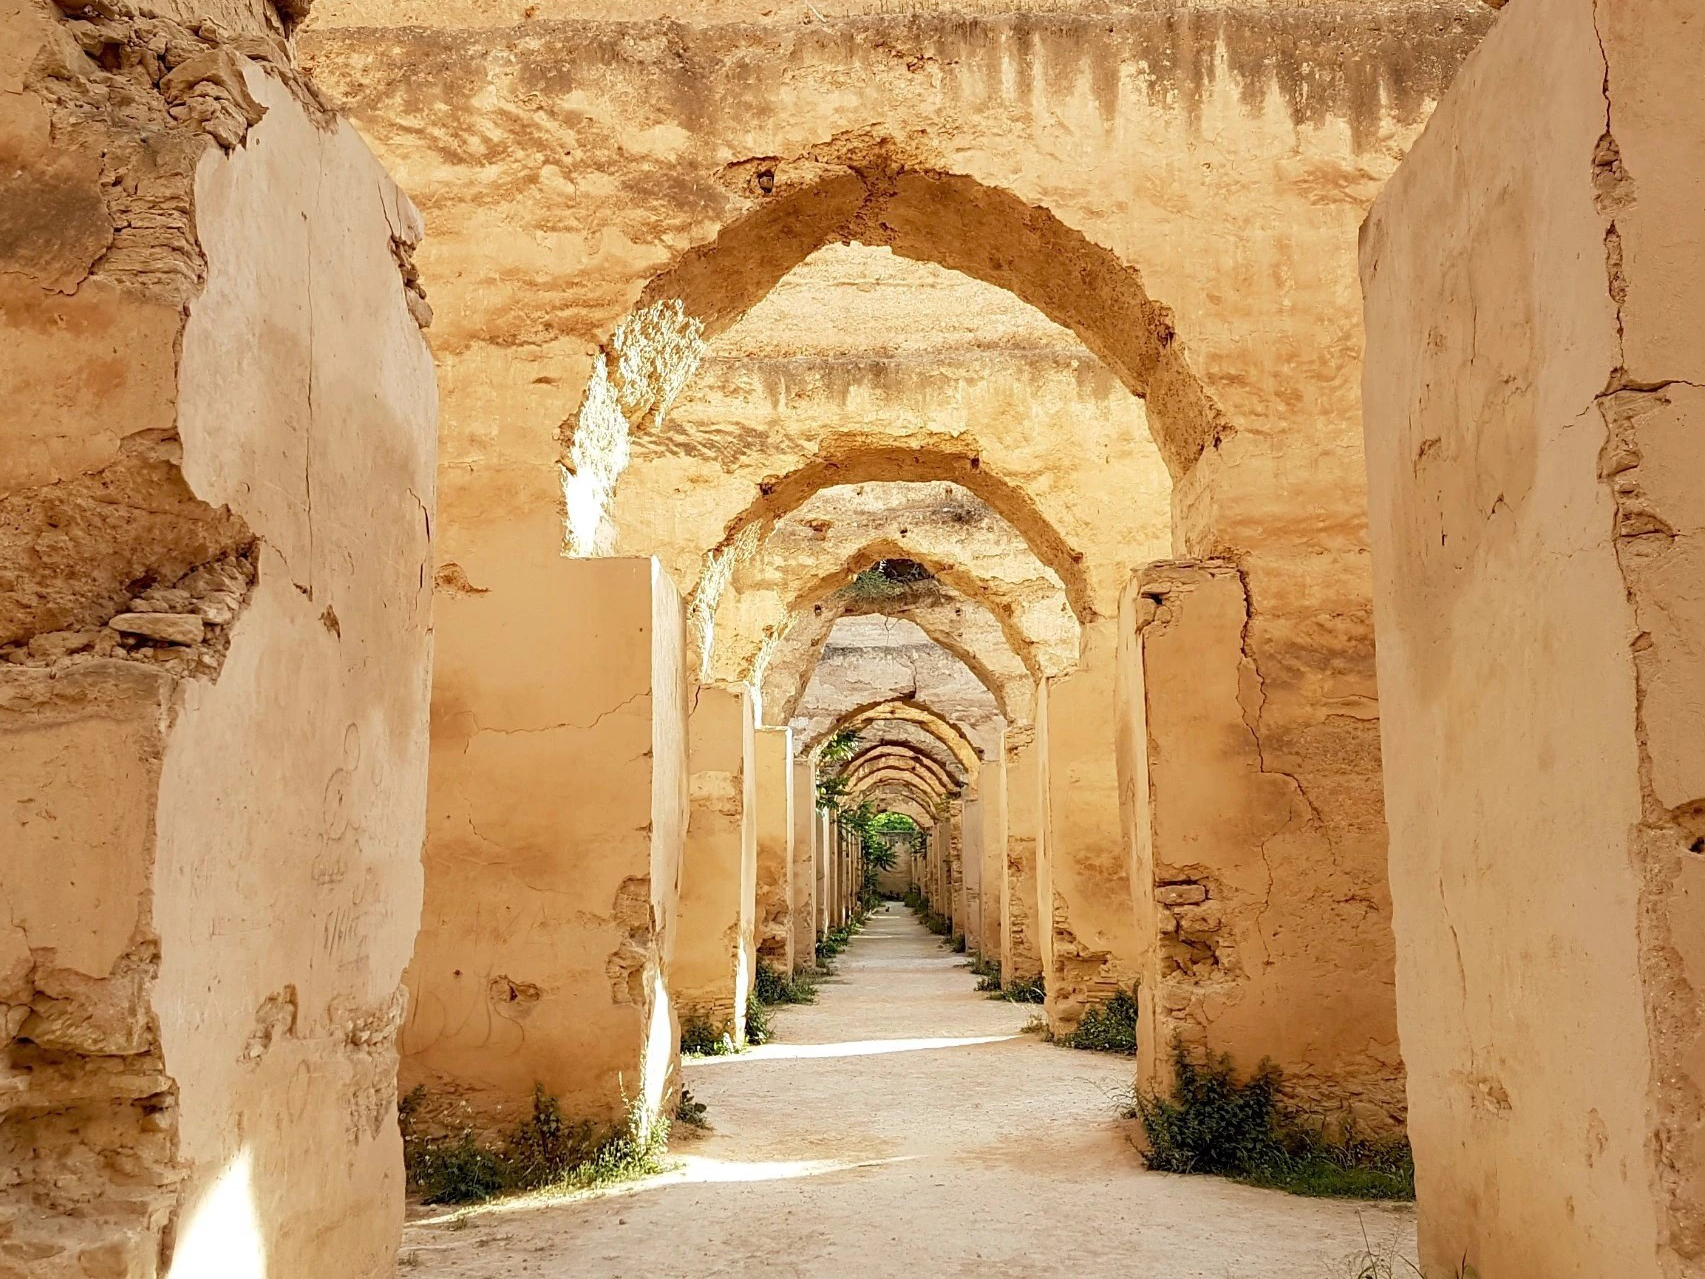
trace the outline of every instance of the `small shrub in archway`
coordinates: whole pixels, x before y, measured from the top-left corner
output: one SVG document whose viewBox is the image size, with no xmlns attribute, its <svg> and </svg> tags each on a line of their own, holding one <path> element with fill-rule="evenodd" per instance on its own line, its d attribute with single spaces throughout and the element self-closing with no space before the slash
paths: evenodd
<svg viewBox="0 0 1705 1279">
<path fill-rule="evenodd" d="M 759 998 L 754 990 L 747 998 L 745 1033 L 748 1046 L 757 1046 L 768 1042 L 772 1035 L 773 1029 L 768 1006 Z"/>
<path fill-rule="evenodd" d="M 1402 1139 L 1378 1141 L 1352 1134 L 1332 1141 L 1288 1109 L 1281 1100 L 1282 1071 L 1270 1062 L 1263 1062 L 1247 1080 L 1240 1080 L 1228 1055 L 1195 1060 L 1180 1044 L 1174 1044 L 1175 1085 L 1167 1097 L 1138 1091 L 1128 1115 L 1141 1120 L 1148 1142 L 1146 1166 L 1157 1171 L 1214 1175 L 1307 1196 L 1394 1200 L 1414 1199 L 1414 1166 L 1408 1143 Z"/>
<path fill-rule="evenodd" d="M 1106 1002 L 1087 1009 L 1071 1034 L 1059 1037 L 1055 1042 L 1071 1048 L 1131 1055 L 1135 1053 L 1137 1045 L 1136 1031 L 1138 1012 L 1137 1001 L 1131 994 L 1121 991 Z"/>
<path fill-rule="evenodd" d="M 637 1103 L 630 1103 L 623 1124 L 613 1132 L 599 1130 L 590 1123 L 566 1120 L 555 1098 L 536 1083 L 531 1116 L 493 1145 L 479 1142 L 468 1126 L 453 1135 L 424 1133 L 418 1118 L 427 1093 L 419 1086 L 398 1100 L 398 1120 L 403 1140 L 405 1170 L 409 1186 L 428 1203 L 473 1203 L 507 1193 L 542 1190 L 577 1191 L 660 1172 L 669 1129 L 666 1118 L 648 1122 Z"/>
<path fill-rule="evenodd" d="M 701 1016 L 692 1016 L 683 1025 L 681 1039 L 681 1052 L 686 1055 L 709 1056 L 730 1055 L 737 1051 L 731 1030 L 726 1026 L 716 1026 Z"/>
<path fill-rule="evenodd" d="M 809 971 L 796 972 L 790 976 L 783 974 L 768 964 L 760 960 L 757 965 L 754 990 L 761 1003 L 772 1006 L 815 1003 L 817 994 L 817 977 Z"/>
<path fill-rule="evenodd" d="M 678 1102 L 675 1117 L 677 1122 L 693 1128 L 704 1129 L 709 1127 L 707 1116 L 708 1107 L 703 1103 L 696 1100 L 690 1090 L 683 1086 Z"/>
<path fill-rule="evenodd" d="M 991 999 L 1003 999 L 1009 1002 L 1035 1004 L 1045 1003 L 1045 986 L 1044 977 L 1040 972 L 1031 977 L 1023 979 L 1015 979 L 1007 983 L 1002 990 L 990 996 Z"/>
</svg>

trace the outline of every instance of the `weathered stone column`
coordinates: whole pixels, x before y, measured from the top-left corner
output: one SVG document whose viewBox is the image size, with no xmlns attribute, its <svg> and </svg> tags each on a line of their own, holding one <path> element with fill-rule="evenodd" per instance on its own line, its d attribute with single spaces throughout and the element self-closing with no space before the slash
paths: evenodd
<svg viewBox="0 0 1705 1279">
<path fill-rule="evenodd" d="M 860 865 L 860 840 L 851 833 L 841 830 L 841 912 L 843 925 L 850 922 L 855 911 L 858 892 Z"/>
<path fill-rule="evenodd" d="M 1509 1279 L 1676 1279 L 1705 1273 L 1705 535 L 1705 28 L 1696 5 L 1665 0 L 1514 0 L 1469 63 L 1369 218 L 1362 251 L 1369 341 L 1364 386 L 1385 775 L 1397 939 L 1399 1016 L 1417 1169 L 1423 1265 Z"/>
<path fill-rule="evenodd" d="M 413 1001 L 403 1041 L 403 1085 L 426 1087 L 429 1118 L 439 1101 L 470 1107 L 482 1127 L 509 1127 L 530 1112 L 535 1084 L 546 1088 L 572 1120 L 615 1125 L 634 1099 L 656 1111 L 663 1100 L 678 1043 L 665 991 L 685 819 L 685 718 L 682 608 L 674 588 L 655 560 L 642 558 L 570 560 L 552 556 L 549 577 L 533 575 L 527 607 L 493 621 L 496 640 L 481 639 L 476 620 L 487 604 L 476 592 L 446 593 L 438 608 L 453 621 L 439 645 L 439 721 L 434 743 L 422 929 L 408 976 Z"/>
<path fill-rule="evenodd" d="M 1007 821 L 1006 870 L 1003 878 L 1001 962 L 1004 982 L 1026 981 L 1042 971 L 1039 938 L 1041 927 L 1037 887 L 1037 854 L 1041 830 L 1041 749 L 1034 733 L 1022 741 L 1010 741 L 1007 750 Z"/>
<path fill-rule="evenodd" d="M 979 771 L 978 787 L 981 800 L 980 864 L 979 941 L 978 953 L 986 960 L 999 962 L 1003 949 L 1002 918 L 1008 835 L 1006 785 L 1005 738 L 1002 734 L 989 758 L 983 762 Z"/>
<path fill-rule="evenodd" d="M 1132 881 L 1141 953 L 1139 1087 L 1164 1090 L 1171 1082 L 1173 1045 L 1230 1056 L 1245 1071 L 1268 1059 L 1283 1068 L 1289 1100 L 1309 1112 L 1375 1137 L 1402 1128 L 1403 1100 L 1392 985 L 1382 978 L 1392 960 L 1384 877 L 1358 883 L 1352 869 L 1321 856 L 1309 833 L 1311 808 L 1291 777 L 1266 771 L 1242 700 L 1252 693 L 1242 639 L 1249 619 L 1242 578 L 1235 565 L 1218 561 L 1180 561 L 1154 564 L 1138 573 L 1125 594 L 1121 616 L 1119 763 L 1132 858 Z"/>
<path fill-rule="evenodd" d="M 981 908 L 982 841 L 984 825 L 982 800 L 974 795 L 962 801 L 959 817 L 961 832 L 961 932 L 965 935 L 968 953 L 976 953 L 981 948 Z"/>
<path fill-rule="evenodd" d="M 406 1006 L 399 986 L 418 918 L 425 801 L 436 398 L 409 261 L 421 222 L 353 129 L 315 104 L 266 3 L 222 9 L 217 26 L 14 2 L 0 7 L 0 387 L 0 812 L 0 1235 L 0 1272 L 16 1276 L 207 1279 L 230 1275 L 392 1275 L 404 1190 L 395 1115 L 395 1036 Z"/>
<path fill-rule="evenodd" d="M 814 966 L 817 932 L 817 857 L 815 843 L 818 826 L 815 799 L 814 773 L 808 758 L 801 756 L 792 761 L 793 809 L 793 846 L 791 916 L 793 931 L 793 966 L 797 968 Z"/>
<path fill-rule="evenodd" d="M 845 857 L 846 834 L 838 821 L 831 818 L 829 825 L 831 868 L 832 902 L 830 924 L 834 927 L 840 927 L 846 922 L 845 901 L 846 868 Z"/>
<path fill-rule="evenodd" d="M 820 939 L 834 923 L 834 824 L 833 815 L 823 810 L 818 810 L 814 824 L 814 854 L 817 885 L 817 934 Z"/>
<path fill-rule="evenodd" d="M 963 931 L 965 909 L 964 902 L 963 864 L 964 852 L 964 802 L 956 799 L 950 802 L 949 815 L 944 823 L 945 831 L 942 890 L 944 902 L 943 912 L 950 925 L 949 937 Z"/>
<path fill-rule="evenodd" d="M 705 685 L 695 688 L 688 720 L 690 810 L 681 875 L 680 929 L 669 983 L 683 1025 L 697 1022 L 744 1043 L 745 1007 L 755 968 L 756 781 L 753 709 L 749 691 Z"/>
<path fill-rule="evenodd" d="M 791 732 L 789 728 L 758 728 L 755 733 L 755 772 L 757 864 L 756 881 L 756 936 L 758 956 L 785 976 L 794 967 L 794 943 L 792 913 L 793 881 L 794 787 Z"/>
<path fill-rule="evenodd" d="M 1136 931 L 1125 837 L 1122 826 L 1115 744 L 1117 715 L 1115 694 L 1117 618 L 1096 621 L 1084 627 L 1081 661 L 1072 674 L 1043 681 L 1037 701 L 1037 743 L 1042 752 L 1043 806 L 1038 857 L 1038 901 L 1044 924 L 1037 932 L 1047 991 L 1047 1015 L 1055 1033 L 1069 1032 L 1085 1009 L 1131 988 L 1136 979 L 1141 950 Z"/>
</svg>

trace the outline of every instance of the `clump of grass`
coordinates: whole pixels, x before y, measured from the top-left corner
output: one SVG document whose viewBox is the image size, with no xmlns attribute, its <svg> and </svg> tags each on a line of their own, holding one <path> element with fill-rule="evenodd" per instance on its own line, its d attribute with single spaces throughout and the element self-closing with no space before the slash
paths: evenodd
<svg viewBox="0 0 1705 1279">
<path fill-rule="evenodd" d="M 760 959 L 757 967 L 755 990 L 758 998 L 765 1004 L 770 1006 L 815 1003 L 817 995 L 817 976 L 813 971 L 802 970 L 789 975 L 784 975 Z"/>
<path fill-rule="evenodd" d="M 978 979 L 975 989 L 980 992 L 997 992 L 1001 990 L 1001 966 L 999 962 L 986 959 L 978 955 L 971 965 L 971 971 Z"/>
<path fill-rule="evenodd" d="M 689 1089 L 683 1086 L 676 1109 L 675 1120 L 680 1123 L 698 1129 L 707 1129 L 709 1125 L 707 1118 L 707 1106 L 695 1099 Z"/>
<path fill-rule="evenodd" d="M 944 937 L 950 935 L 952 931 L 951 924 L 941 915 L 932 910 L 926 908 L 921 913 L 921 921 L 929 932 L 936 935 Z"/>
<path fill-rule="evenodd" d="M 1132 1055 L 1136 1052 L 1138 1007 L 1136 998 L 1122 991 L 1102 1004 L 1087 1009 L 1072 1032 L 1055 1040 L 1063 1046 L 1078 1049 Z"/>
<path fill-rule="evenodd" d="M 731 1055 L 737 1051 L 732 1031 L 728 1026 L 714 1025 L 701 1015 L 693 1015 L 683 1025 L 681 1039 L 681 1052 L 686 1055 L 707 1056 L 720 1056 Z"/>
<path fill-rule="evenodd" d="M 1399 1235 L 1394 1234 L 1382 1243 L 1377 1244 L 1369 1237 L 1365 1220 L 1362 1224 L 1364 1245 L 1361 1250 L 1343 1258 L 1331 1273 L 1330 1279 L 1429 1279 L 1422 1270 L 1402 1252 Z M 1464 1258 L 1447 1273 L 1439 1273 L 1434 1279 L 1479 1279 L 1479 1272 Z"/>
<path fill-rule="evenodd" d="M 774 1032 L 768 1007 L 753 990 L 748 996 L 745 1013 L 745 1033 L 746 1041 L 749 1046 L 758 1046 L 768 1042 Z"/>
<path fill-rule="evenodd" d="M 1351 1135 L 1332 1142 L 1292 1113 L 1281 1103 L 1282 1071 L 1265 1060 L 1248 1080 L 1240 1080 L 1229 1056 L 1209 1056 L 1199 1063 L 1180 1045 L 1174 1044 L 1175 1081 L 1169 1097 L 1138 1091 L 1128 1115 L 1141 1120 L 1148 1139 L 1147 1166 L 1158 1171 L 1215 1175 L 1305 1196 L 1393 1200 L 1414 1199 L 1414 1167 L 1408 1144 L 1403 1140 L 1375 1141 Z"/>
<path fill-rule="evenodd" d="M 962 934 L 953 934 L 948 944 L 953 952 L 959 954 L 967 953 L 968 945 L 966 937 Z"/>
<path fill-rule="evenodd" d="M 829 929 L 816 945 L 816 954 L 819 965 L 826 965 L 845 950 L 857 929 L 857 924 L 838 925 Z"/>
<path fill-rule="evenodd" d="M 1016 1003 L 1041 1004 L 1045 1002 L 1045 983 L 1043 974 L 1039 973 L 1029 978 L 1013 980 L 997 993 L 989 995 L 991 999 L 1000 999 Z"/>
<path fill-rule="evenodd" d="M 1045 1015 L 1041 1013 L 1034 1013 L 1027 1020 L 1021 1029 L 1022 1034 L 1038 1034 L 1050 1039 L 1049 1029 Z"/>
<path fill-rule="evenodd" d="M 403 1138 L 406 1172 L 410 1185 L 427 1203 L 469 1203 L 487 1200 L 500 1194 L 547 1189 L 570 1191 L 587 1189 L 658 1172 L 669 1126 L 663 1119 L 648 1123 L 639 1105 L 631 1102 L 623 1124 L 613 1132 L 601 1132 L 591 1123 L 566 1121 L 555 1098 L 535 1084 L 532 1115 L 495 1144 L 482 1144 L 468 1127 L 453 1136 L 420 1133 L 418 1115 L 427 1093 L 419 1086 L 399 1101 L 398 1116 Z"/>
</svg>

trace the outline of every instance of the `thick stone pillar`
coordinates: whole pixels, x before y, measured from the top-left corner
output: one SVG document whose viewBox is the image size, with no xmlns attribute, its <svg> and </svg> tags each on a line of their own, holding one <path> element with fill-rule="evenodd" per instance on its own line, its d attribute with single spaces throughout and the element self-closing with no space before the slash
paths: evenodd
<svg viewBox="0 0 1705 1279">
<path fill-rule="evenodd" d="M 448 593 L 440 600 L 439 719 L 434 741 L 422 928 L 409 973 L 411 1011 L 403 1039 L 403 1085 L 426 1087 L 429 1118 L 439 1101 L 467 1108 L 489 1129 L 511 1126 L 530 1112 L 535 1084 L 557 1098 L 567 1117 L 614 1126 L 634 1099 L 656 1112 L 664 1098 L 678 1043 L 666 991 L 685 818 L 685 711 L 682 607 L 673 585 L 652 558 L 570 560 L 552 557 L 549 577 L 533 574 L 526 608 L 477 624 L 487 605 L 478 593 Z"/>
<path fill-rule="evenodd" d="M 952 800 L 950 804 L 949 813 L 943 824 L 945 829 L 942 890 L 944 905 L 943 913 L 951 926 L 949 936 L 962 932 L 965 914 L 963 869 L 964 847 L 964 805 L 962 800 Z"/>
<path fill-rule="evenodd" d="M 792 913 L 794 854 L 794 788 L 791 729 L 785 728 L 758 728 L 755 733 L 755 773 L 757 862 L 756 877 L 756 935 L 758 956 L 784 975 L 794 967 L 794 941 Z"/>
<path fill-rule="evenodd" d="M 824 854 L 824 892 L 823 931 L 837 927 L 839 921 L 839 838 L 838 825 L 832 814 L 827 814 L 821 824 Z"/>
<path fill-rule="evenodd" d="M 753 709 L 749 690 L 705 686 L 696 687 L 688 719 L 690 812 L 681 875 L 680 930 L 669 984 L 683 1025 L 696 1021 L 744 1043 L 746 1002 L 755 970 L 756 820 L 756 781 Z"/>
<path fill-rule="evenodd" d="M 979 869 L 980 887 L 978 931 L 979 943 L 978 952 L 985 960 L 1000 961 L 1003 949 L 1003 901 L 1006 872 L 1008 828 L 1007 819 L 1005 738 L 1002 734 L 989 758 L 983 762 L 979 772 L 978 786 L 981 804 L 980 859 Z"/>
<path fill-rule="evenodd" d="M 818 809 L 814 824 L 814 851 L 818 909 L 816 931 L 820 939 L 834 923 L 834 819 L 832 813 Z"/>
<path fill-rule="evenodd" d="M 983 805 L 980 797 L 970 797 L 963 801 L 959 817 L 961 831 L 961 932 L 965 935 L 968 953 L 978 953 L 981 948 L 981 897 L 983 818 Z"/>
<path fill-rule="evenodd" d="M 1037 931 L 1047 990 L 1047 1015 L 1055 1033 L 1070 1032 L 1085 1009 L 1135 985 L 1140 959 L 1124 830 L 1122 826 L 1115 745 L 1117 712 L 1115 695 L 1117 619 L 1104 619 L 1084 626 L 1081 662 L 1072 674 L 1043 681 L 1037 701 L 1037 743 L 1042 752 L 1043 806 L 1038 857 L 1038 900 L 1045 925 Z"/>
<path fill-rule="evenodd" d="M 814 771 L 807 757 L 794 759 L 791 766 L 793 791 L 792 811 L 793 828 L 791 918 L 793 930 L 793 966 L 797 968 L 814 966 L 817 931 L 817 910 L 816 832 L 818 826 L 815 802 Z"/>
<path fill-rule="evenodd" d="M 168 19 L 69 17 L 47 4 L 0 5 L 0 387 L 0 812 L 0 1236 L 0 1272 L 37 1278 L 339 1274 L 364 1279 L 393 1274 L 403 1178 L 395 1117 L 395 1037 L 406 1005 L 399 985 L 417 923 L 426 778 L 436 397 L 430 354 L 412 312 L 407 262 L 421 231 L 419 217 L 349 125 L 316 109 L 265 4 L 230 8 L 196 32 Z"/>
<path fill-rule="evenodd" d="M 1705 28 L 1696 5 L 1677 0 L 1514 0 L 1469 63 L 1369 218 L 1362 259 L 1369 336 L 1364 387 L 1400 1023 L 1417 1168 L 1422 1263 L 1507 1279 L 1673 1279 L 1705 1273 L 1705 575 L 1705 78 Z"/>
<path fill-rule="evenodd" d="M 1003 981 L 1026 981 L 1042 971 L 1042 950 L 1039 937 L 1041 916 L 1037 906 L 1036 881 L 1036 852 L 1042 833 L 1042 750 L 1034 732 L 1025 740 L 1007 745 L 1006 820 L 1006 873 L 1001 882 L 1001 977 Z"/>
<path fill-rule="evenodd" d="M 1283 1068 L 1290 1102 L 1373 1137 L 1402 1128 L 1402 1072 L 1396 1049 L 1389 918 L 1383 875 L 1364 876 L 1319 850 L 1311 833 L 1311 809 L 1292 777 L 1266 771 L 1244 700 L 1257 694 L 1242 646 L 1249 610 L 1238 567 L 1216 560 L 1153 564 L 1137 574 L 1124 596 L 1121 618 L 1119 758 L 1141 953 L 1139 1087 L 1164 1090 L 1171 1082 L 1172 1044 L 1229 1056 L 1247 1071 L 1266 1059 Z"/>
<path fill-rule="evenodd" d="M 841 890 L 840 897 L 841 921 L 844 925 L 850 922 L 855 911 L 858 894 L 861 865 L 861 843 L 857 836 L 842 829 L 840 833 L 841 859 L 840 864 L 840 877 Z"/>
</svg>

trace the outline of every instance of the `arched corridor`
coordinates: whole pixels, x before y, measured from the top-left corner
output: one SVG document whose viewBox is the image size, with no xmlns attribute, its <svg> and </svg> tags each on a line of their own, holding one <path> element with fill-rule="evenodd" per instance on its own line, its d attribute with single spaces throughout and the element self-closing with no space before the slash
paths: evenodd
<svg viewBox="0 0 1705 1279">
<path fill-rule="evenodd" d="M 1112 1272 L 1180 1279 L 1328 1279 L 1354 1273 L 1355 1258 L 1412 1255 L 1413 1213 L 1405 1207 L 1305 1199 L 1220 1181 L 1145 1172 L 1130 1141 L 1134 1123 L 1119 1117 L 1131 1087 L 1128 1058 L 1054 1049 L 1022 1029 L 1035 1008 L 977 994 L 965 964 L 897 903 L 877 909 L 813 1004 L 780 1011 L 773 1040 L 740 1055 L 689 1060 L 683 1082 L 708 1109 L 709 1131 L 677 1143 L 678 1170 L 568 1204 L 521 1201 L 471 1213 L 425 1210 L 405 1230 L 402 1274 L 429 1279 L 602 1276 L 612 1279 L 690 1279 L 761 1274 L 800 1277 L 854 1274 L 879 1279 L 964 1275 L 1040 1279 Z"/>
<path fill-rule="evenodd" d="M 1705 1279 L 1705 199 L 1705 11 L 1697 0 L 0 0 L 0 1279 L 393 1279 L 397 1275 L 1133 1275 L 1156 1279 Z"/>
</svg>

